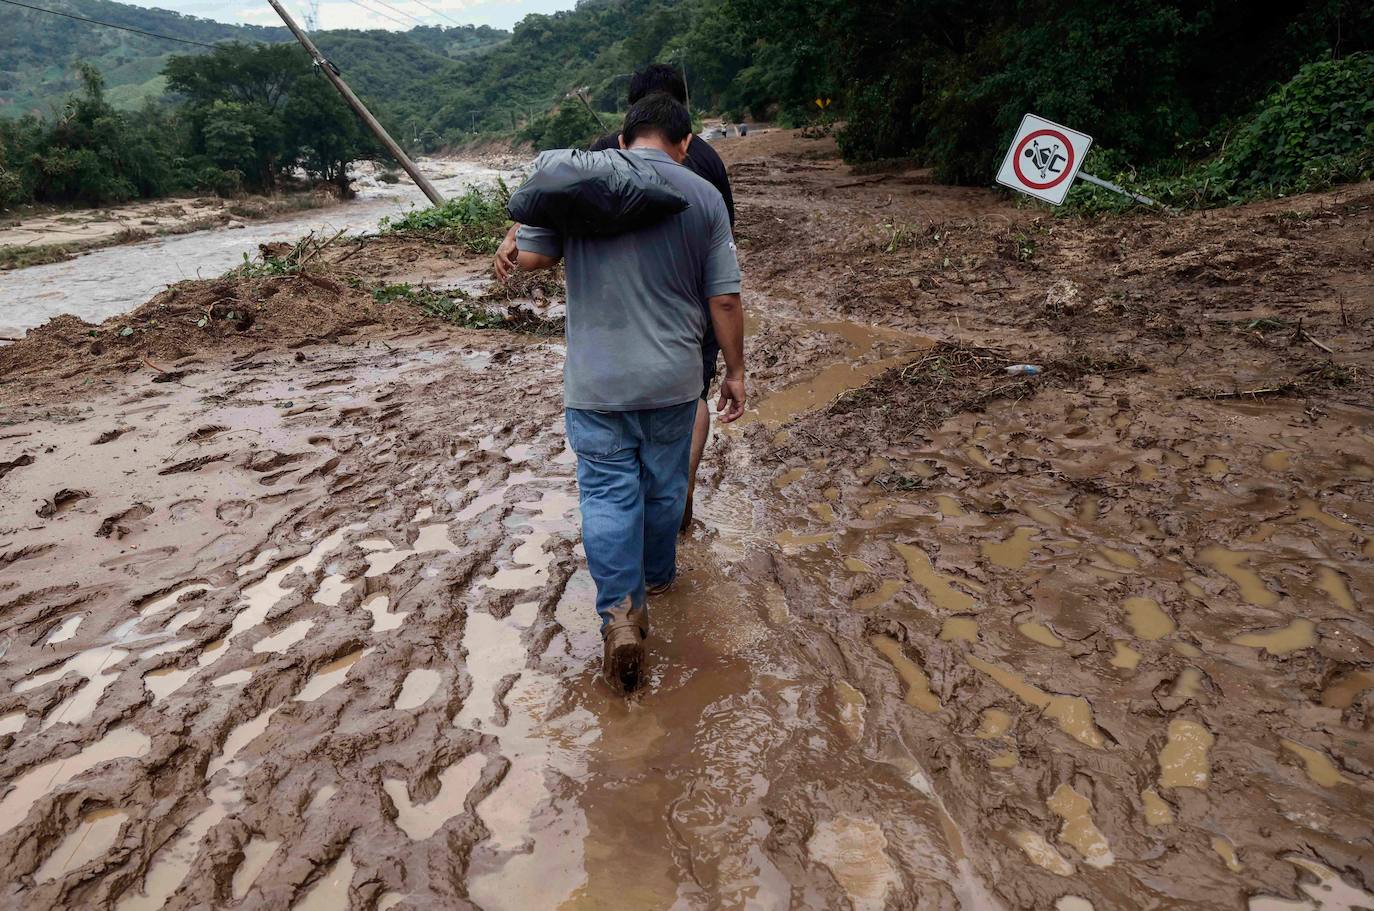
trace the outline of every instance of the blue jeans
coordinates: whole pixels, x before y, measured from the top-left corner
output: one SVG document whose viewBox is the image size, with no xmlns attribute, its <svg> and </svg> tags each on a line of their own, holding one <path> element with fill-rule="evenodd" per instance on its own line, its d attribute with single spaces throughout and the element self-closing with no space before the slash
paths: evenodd
<svg viewBox="0 0 1374 911">
<path fill-rule="evenodd" d="M 596 607 L 604 628 L 609 618 L 608 612 L 630 597 L 635 607 L 644 606 L 646 587 L 670 581 L 676 576 L 676 538 L 684 512 L 689 476 L 690 446 L 697 405 L 697 400 L 657 409 L 612 412 L 565 408 L 565 422 L 568 441 L 576 456 L 584 548 L 597 591 Z"/>
</svg>

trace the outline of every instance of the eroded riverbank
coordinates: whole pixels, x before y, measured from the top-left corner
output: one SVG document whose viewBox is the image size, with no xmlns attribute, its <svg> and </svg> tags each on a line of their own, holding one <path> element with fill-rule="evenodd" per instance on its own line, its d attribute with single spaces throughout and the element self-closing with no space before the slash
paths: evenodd
<svg viewBox="0 0 1374 911">
<path fill-rule="evenodd" d="M 134 241 L 86 253 L 76 258 L 0 273 L 0 335 L 17 334 L 60 314 L 71 313 L 93 323 L 129 310 L 167 286 L 188 279 L 214 277 L 258 254 L 260 244 L 292 242 L 311 232 L 327 237 L 341 231 L 352 234 L 375 231 L 381 218 L 428 205 L 422 193 L 410 183 L 384 184 L 370 180 L 359 187 L 357 199 L 261 220 L 239 220 L 230 229 L 216 228 L 141 237 L 132 235 Z M 420 166 L 446 196 L 461 193 L 469 184 L 487 184 L 511 172 L 467 162 L 423 159 Z M 52 236 L 61 239 L 51 225 L 42 224 L 31 231 L 21 226 L 0 232 L 0 246 Z M 105 223 L 111 225 L 144 220 L 137 213 Z M 209 216 L 194 209 L 184 216 L 202 222 Z M 139 206 L 161 211 L 174 205 L 166 202 Z"/>
</svg>

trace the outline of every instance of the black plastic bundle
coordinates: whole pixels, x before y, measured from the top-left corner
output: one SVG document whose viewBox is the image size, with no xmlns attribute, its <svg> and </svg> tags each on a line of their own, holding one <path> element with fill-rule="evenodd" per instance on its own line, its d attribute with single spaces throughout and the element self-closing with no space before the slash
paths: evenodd
<svg viewBox="0 0 1374 911">
<path fill-rule="evenodd" d="M 555 150 L 542 153 L 535 159 L 534 172 L 510 198 L 507 208 L 512 219 L 522 224 L 551 229 L 568 236 L 609 236 L 645 227 L 688 208 L 689 201 L 670 184 L 658 175 L 652 166 L 638 155 L 619 149 L 594 152 L 575 150 Z"/>
</svg>

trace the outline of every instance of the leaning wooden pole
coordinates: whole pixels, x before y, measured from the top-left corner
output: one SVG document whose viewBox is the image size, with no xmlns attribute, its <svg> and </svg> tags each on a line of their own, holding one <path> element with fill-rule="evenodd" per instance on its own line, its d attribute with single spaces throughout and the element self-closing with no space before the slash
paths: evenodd
<svg viewBox="0 0 1374 911">
<path fill-rule="evenodd" d="M 302 46 L 306 49 L 315 65 L 322 71 L 350 107 L 376 136 L 434 205 L 443 205 L 446 200 L 423 174 L 405 152 L 392 138 L 345 82 L 331 62 L 322 55 L 310 39 L 298 26 L 277 0 L 267 0 Z"/>
</svg>

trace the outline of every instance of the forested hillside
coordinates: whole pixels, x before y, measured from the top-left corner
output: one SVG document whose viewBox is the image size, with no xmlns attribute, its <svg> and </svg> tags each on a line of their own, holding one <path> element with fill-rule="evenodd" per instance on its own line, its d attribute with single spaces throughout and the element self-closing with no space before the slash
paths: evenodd
<svg viewBox="0 0 1374 911">
<path fill-rule="evenodd" d="M 198 52 L 194 47 L 12 6 L 4 6 L 0 38 L 0 117 L 47 110 L 82 85 L 78 64 L 90 64 L 103 76 L 109 100 L 116 108 L 135 109 L 145 100 L 161 97 L 167 84 L 161 73 L 171 56 Z M 447 27 L 418 27 L 403 33 L 383 31 L 325 31 L 316 37 L 325 52 L 354 57 L 382 91 L 392 92 L 394 83 L 405 92 L 438 66 L 509 38 L 509 33 L 484 26 Z M 171 37 L 210 44 L 227 41 L 276 43 L 293 40 L 286 28 L 232 25 L 158 9 L 148 9 L 105 0 L 36 0 L 35 5 Z M 395 59 L 401 79 L 388 80 L 388 56 Z"/>
<path fill-rule="evenodd" d="M 519 135 L 542 147 L 575 143 L 600 129 L 574 91 L 602 112 L 622 110 L 629 74 L 650 61 L 670 61 L 686 70 L 695 110 L 833 129 L 848 160 L 911 159 L 933 167 L 941 180 L 986 185 L 1018 119 L 1031 110 L 1094 135 L 1094 169 L 1130 178 L 1179 205 L 1211 205 L 1374 175 L 1374 5 L 1365 0 L 1298 0 L 1260 15 L 1238 0 L 1149 0 L 1106 6 L 1095 0 L 720 0 L 581 0 L 572 11 L 528 15 L 509 33 L 483 28 L 418 28 L 407 31 L 325 31 L 314 35 L 319 45 L 401 142 L 427 152 L 482 136 Z M 0 40 L 0 111 L 50 110 L 75 84 L 78 60 L 90 62 L 104 77 L 104 102 L 125 111 L 153 99 L 167 114 L 186 99 L 165 89 L 169 61 L 195 49 L 8 7 L 13 25 Z M 48 0 L 95 17 L 199 41 L 278 42 L 284 30 L 238 27 L 99 0 Z M 222 155 L 212 166 L 237 172 Z M 832 98 L 823 113 L 813 102 Z"/>
</svg>

